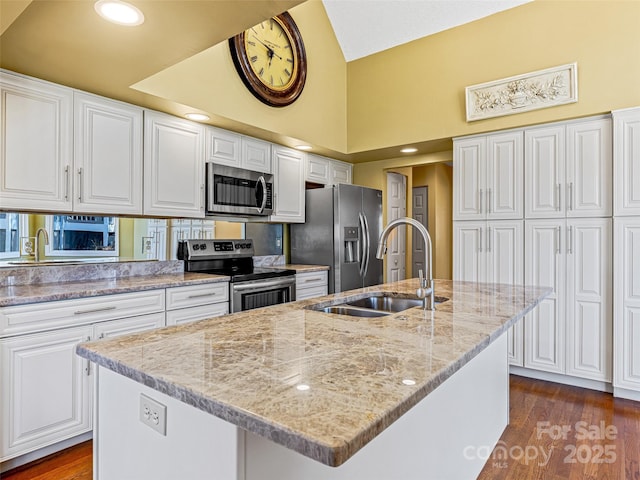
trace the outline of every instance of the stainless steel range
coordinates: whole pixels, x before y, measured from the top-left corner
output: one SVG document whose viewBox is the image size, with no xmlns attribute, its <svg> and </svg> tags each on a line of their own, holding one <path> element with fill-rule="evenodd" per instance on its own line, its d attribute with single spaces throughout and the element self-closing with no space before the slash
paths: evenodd
<svg viewBox="0 0 640 480">
<path fill-rule="evenodd" d="M 295 300 L 295 270 L 271 268 L 254 268 L 253 263 L 254 248 L 252 239 L 220 240 L 194 240 L 179 241 L 178 250 L 178 258 L 185 261 L 185 271 L 192 272 L 216 274 L 230 276 L 230 312 L 233 313 L 287 302 Z"/>
</svg>

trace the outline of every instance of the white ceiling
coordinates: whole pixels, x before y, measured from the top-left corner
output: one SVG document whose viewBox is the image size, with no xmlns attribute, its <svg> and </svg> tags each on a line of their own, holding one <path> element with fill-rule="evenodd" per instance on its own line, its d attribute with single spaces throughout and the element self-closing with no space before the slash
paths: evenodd
<svg viewBox="0 0 640 480">
<path fill-rule="evenodd" d="M 527 3 L 533 0 L 322 0 L 326 11 L 347 62 L 448 29 Z"/>
</svg>

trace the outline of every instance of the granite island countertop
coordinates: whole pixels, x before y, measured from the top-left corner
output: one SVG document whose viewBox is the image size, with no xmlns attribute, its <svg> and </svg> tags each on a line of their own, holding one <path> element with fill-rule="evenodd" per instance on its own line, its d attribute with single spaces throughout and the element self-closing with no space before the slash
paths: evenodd
<svg viewBox="0 0 640 480">
<path fill-rule="evenodd" d="M 116 372 L 247 430 L 330 466 L 340 465 L 472 359 L 550 293 L 552 289 L 435 280 L 436 295 L 450 299 L 438 305 L 435 312 L 414 308 L 379 318 L 361 318 L 325 313 L 305 308 L 314 305 L 331 305 L 381 292 L 399 296 L 413 295 L 418 285 L 416 278 L 312 299 L 258 309 L 114 339 L 81 344 L 77 348 L 78 354 Z"/>
</svg>

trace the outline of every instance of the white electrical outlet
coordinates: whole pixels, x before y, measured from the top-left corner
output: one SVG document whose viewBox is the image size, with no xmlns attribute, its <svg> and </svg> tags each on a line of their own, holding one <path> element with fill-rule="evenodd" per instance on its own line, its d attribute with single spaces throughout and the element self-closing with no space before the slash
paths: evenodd
<svg viewBox="0 0 640 480">
<path fill-rule="evenodd" d="M 166 437 L 166 406 L 158 402 L 143 394 L 141 394 L 140 401 L 140 421 L 155 430 L 162 435 Z"/>
</svg>

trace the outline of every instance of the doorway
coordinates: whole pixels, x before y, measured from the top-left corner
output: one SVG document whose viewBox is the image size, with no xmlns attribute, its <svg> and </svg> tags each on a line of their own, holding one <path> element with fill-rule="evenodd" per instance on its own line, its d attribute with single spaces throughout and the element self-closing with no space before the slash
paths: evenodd
<svg viewBox="0 0 640 480">
<path fill-rule="evenodd" d="M 388 243 L 388 248 L 386 260 L 386 282 L 392 282 L 402 280 L 406 278 L 406 269 L 405 265 L 406 257 L 406 225 L 401 225 L 394 230 Z M 387 223 L 398 218 L 406 216 L 406 200 L 407 176 L 397 173 L 387 172 L 387 186 L 386 213 Z"/>
<path fill-rule="evenodd" d="M 429 231 L 428 218 L 428 186 L 412 187 L 412 218 L 424 225 Z M 425 255 L 425 247 L 423 237 L 418 233 L 417 229 L 412 229 L 412 278 L 419 278 L 419 270 L 422 270 L 425 275 L 428 275 L 424 265 Z"/>
</svg>

